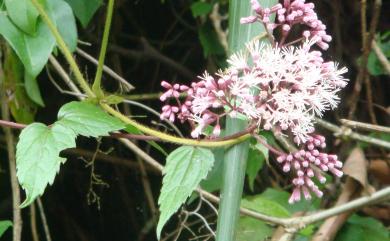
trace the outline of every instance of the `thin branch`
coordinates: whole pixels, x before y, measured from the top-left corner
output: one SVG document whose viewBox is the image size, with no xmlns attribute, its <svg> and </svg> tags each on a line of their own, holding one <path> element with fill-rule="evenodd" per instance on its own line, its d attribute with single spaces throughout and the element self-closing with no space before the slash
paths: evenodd
<svg viewBox="0 0 390 241">
<path fill-rule="evenodd" d="M 388 127 L 377 125 L 370 124 L 356 121 L 344 119 L 340 119 L 340 122 L 344 125 L 353 128 L 357 128 L 370 131 L 375 131 L 379 132 L 390 133 L 390 127 Z"/>
<path fill-rule="evenodd" d="M 22 228 L 23 220 L 22 222 L 20 203 L 21 205 L 20 190 L 18 180 L 16 174 L 16 165 L 15 148 L 14 135 L 9 127 L 3 127 L 3 129 L 6 141 L 8 158 L 10 177 L 11 186 L 12 190 L 13 214 L 13 241 L 20 241 L 22 234 Z M 6 121 L 10 121 L 10 116 L 9 109 L 8 100 L 4 83 L 4 74 L 1 64 L 0 66 L 1 101 L 1 111 L 2 119 Z"/>
<path fill-rule="evenodd" d="M 141 51 L 127 49 L 116 45 L 110 45 L 109 50 L 117 53 L 127 58 L 134 59 L 140 59 L 144 58 L 156 60 L 156 61 L 160 62 L 166 66 L 171 67 L 175 71 L 182 75 L 184 77 L 188 79 L 192 79 L 196 76 L 193 72 L 186 67 L 180 63 L 164 55 L 157 50 L 144 39 L 142 39 L 141 42 L 143 45 L 143 50 Z"/>
<path fill-rule="evenodd" d="M 135 89 L 135 87 L 129 83 L 129 82 L 114 71 L 109 67 L 105 65 L 103 67 L 103 71 L 114 79 L 121 83 L 124 87 L 126 91 L 129 91 Z M 98 65 L 98 61 L 92 56 L 90 55 L 86 52 L 79 48 L 77 48 L 76 51 L 79 55 L 83 57 L 92 63 L 96 65 Z"/>
<path fill-rule="evenodd" d="M 378 45 L 375 40 L 373 41 L 372 42 L 372 47 L 375 53 L 376 54 L 379 61 L 382 65 L 388 76 L 389 74 L 390 76 L 390 63 L 386 56 L 385 55 L 382 50 Z"/>
<path fill-rule="evenodd" d="M 70 65 L 75 75 L 77 81 L 80 86 L 86 94 L 90 97 L 95 97 L 95 95 L 89 86 L 88 82 L 84 79 L 83 74 L 82 74 L 67 45 L 56 27 L 46 12 L 41 4 L 38 0 L 31 0 L 32 3 L 39 13 L 43 20 L 46 24 L 55 38 L 58 46 L 63 54 Z"/>
<path fill-rule="evenodd" d="M 33 241 L 39 241 L 39 237 L 38 233 L 37 224 L 36 219 L 37 221 L 36 214 L 36 206 L 34 201 L 30 206 L 30 220 L 31 232 Z"/>
<path fill-rule="evenodd" d="M 357 100 L 359 97 L 362 88 L 362 84 L 367 74 L 367 67 L 368 57 L 371 50 L 372 42 L 375 36 L 375 33 L 379 19 L 382 2 L 382 0 L 375 0 L 373 10 L 373 16 L 371 20 L 369 33 L 366 38 L 364 31 L 363 43 L 363 54 L 362 54 L 360 66 L 358 74 L 356 78 L 353 93 L 350 100 L 350 108 L 348 116 L 348 119 L 352 119 L 353 116 L 356 110 L 357 104 Z M 362 8 L 362 12 L 366 10 Z M 365 3 L 365 0 L 361 1 Z M 365 15 L 363 12 L 363 18 Z M 364 24 L 364 21 L 361 23 Z"/>
<path fill-rule="evenodd" d="M 101 82 L 103 70 L 104 62 L 105 60 L 108 43 L 109 38 L 112 19 L 114 8 L 114 4 L 115 0 L 108 0 L 106 19 L 104 27 L 104 31 L 102 41 L 101 49 L 99 55 L 98 67 L 97 68 L 95 78 L 92 87 L 92 89 L 98 97 L 103 97 L 104 95 L 101 88 Z"/>
<path fill-rule="evenodd" d="M 46 241 L 52 241 L 52 240 L 46 217 L 43 205 L 40 198 L 37 198 L 37 202 L 39 211 L 40 214 L 43 227 L 45 233 Z"/>
<path fill-rule="evenodd" d="M 329 130 L 333 132 L 335 136 L 345 137 L 350 138 L 354 140 L 365 142 L 374 145 L 390 149 L 390 142 L 385 141 L 380 139 L 368 136 L 362 135 L 352 131 L 351 129 L 347 128 L 341 128 L 336 125 L 333 124 L 318 118 L 315 119 L 318 124 L 324 128 Z"/>
</svg>

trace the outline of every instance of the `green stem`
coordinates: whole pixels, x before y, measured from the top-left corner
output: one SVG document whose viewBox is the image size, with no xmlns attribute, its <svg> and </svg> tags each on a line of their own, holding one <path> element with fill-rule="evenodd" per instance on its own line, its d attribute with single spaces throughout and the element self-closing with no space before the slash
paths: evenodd
<svg viewBox="0 0 390 241">
<path fill-rule="evenodd" d="M 113 13 L 114 5 L 114 0 L 109 0 L 107 10 L 106 20 L 105 23 L 101 49 L 100 51 L 98 65 L 93 85 L 92 84 L 92 89 L 95 94 L 99 97 L 101 98 L 104 96 L 103 92 L 101 88 L 101 82 L 104 64 L 108 43 L 109 36 Z"/>
<path fill-rule="evenodd" d="M 65 57 L 65 58 L 69 64 L 74 73 L 76 80 L 86 95 L 87 93 L 88 97 L 92 98 L 96 97 L 94 93 L 92 91 L 86 80 L 84 79 L 83 75 L 78 67 L 78 66 L 72 55 L 72 54 L 65 42 L 54 23 L 52 21 L 48 15 L 45 11 L 43 7 L 38 1 L 39 0 L 31 0 L 32 4 L 33 4 L 40 14 L 43 20 L 48 26 L 50 30 L 55 38 L 58 46 Z"/>
<path fill-rule="evenodd" d="M 239 215 L 240 204 L 244 185 L 246 167 L 249 148 L 249 142 L 248 140 L 231 147 L 226 153 L 223 166 L 223 177 L 220 198 L 221 200 L 219 208 L 218 223 L 217 230 L 216 241 L 232 241 L 236 240 L 236 234 Z M 263 27 L 259 24 L 254 24 L 240 25 L 240 18 L 251 15 L 251 5 L 249 0 L 230 0 L 229 5 L 229 39 L 228 48 L 229 54 L 243 49 L 246 43 L 258 36 L 262 36 L 265 32 Z M 226 127 L 227 136 L 233 134 L 247 128 L 247 123 L 243 120 L 227 117 Z M 261 0 L 260 3 L 262 6 L 271 4 L 271 2 L 275 4 L 276 0 Z"/>
<path fill-rule="evenodd" d="M 245 140 L 245 142 L 235 145 L 226 151 L 223 167 L 223 182 L 220 196 L 221 202 L 220 202 L 218 219 L 217 236 L 216 241 L 231 241 L 235 240 L 236 232 L 236 228 L 239 216 L 240 203 L 244 184 L 249 142 Z M 246 121 L 231 118 L 227 118 L 226 129 L 227 134 L 233 134 L 244 129 L 247 125 Z"/>
</svg>

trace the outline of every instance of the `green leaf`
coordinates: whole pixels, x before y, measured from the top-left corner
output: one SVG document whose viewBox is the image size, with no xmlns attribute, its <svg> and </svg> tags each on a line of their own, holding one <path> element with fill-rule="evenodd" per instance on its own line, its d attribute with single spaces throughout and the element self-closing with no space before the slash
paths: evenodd
<svg viewBox="0 0 390 241">
<path fill-rule="evenodd" d="M 335 240 L 336 241 L 390 241 L 390 233 L 388 229 L 384 227 L 382 223 L 375 219 L 366 217 L 362 217 L 357 215 L 352 215 L 347 222 L 339 232 Z"/>
<path fill-rule="evenodd" d="M 66 1 L 62 0 L 50 0 L 47 5 L 48 13 L 52 19 L 55 23 L 60 33 L 69 49 L 73 52 L 76 50 L 78 37 L 77 33 L 77 29 L 76 22 L 72 9 Z"/>
<path fill-rule="evenodd" d="M 213 54 L 214 55 L 224 54 L 226 52 L 225 51 L 220 42 L 214 29 L 210 24 L 207 23 L 200 27 L 199 32 L 199 37 L 203 50 L 204 56 L 206 57 Z"/>
<path fill-rule="evenodd" d="M 278 203 L 272 200 L 267 199 L 263 197 L 260 195 L 257 195 L 253 196 L 248 196 L 242 199 L 241 202 L 241 206 L 264 214 L 279 217 L 288 217 L 290 216 L 290 212 L 284 207 Z"/>
<path fill-rule="evenodd" d="M 60 123 L 68 128 L 72 129 L 76 133 L 83 136 L 90 137 L 96 137 L 109 135 L 109 132 L 116 131 L 125 128 L 125 126 L 120 120 L 116 118 L 111 116 L 105 112 L 99 107 L 91 103 L 85 102 L 78 102 L 74 101 L 66 104 L 62 106 L 58 113 L 58 123 Z"/>
<path fill-rule="evenodd" d="M 55 44 L 55 40 L 46 24 L 40 19 L 38 20 L 36 34 L 33 36 L 28 35 L 19 30 L 10 20 L 7 16 L 5 12 L 0 12 L 0 34 L 4 37 L 14 50 L 24 65 L 26 70 L 34 77 L 38 75 L 46 64 L 49 57 Z"/>
<path fill-rule="evenodd" d="M 102 0 L 65 0 L 72 8 L 74 12 L 74 13 L 81 23 L 84 28 L 86 28 L 91 19 L 97 10 L 102 4 Z"/>
<path fill-rule="evenodd" d="M 386 73 L 382 65 L 374 51 L 372 50 L 369 55 L 367 64 L 367 68 L 371 75 L 378 76 L 378 75 L 382 75 Z M 390 52 L 390 41 L 386 41 L 388 42 L 378 42 L 378 46 L 386 56 L 389 60 L 389 58 L 390 56 L 385 54 L 388 53 Z"/>
<path fill-rule="evenodd" d="M 2 237 L 2 236 L 7 229 L 13 225 L 11 221 L 5 220 L 4 221 L 0 221 L 0 237 Z"/>
<path fill-rule="evenodd" d="M 15 120 L 20 123 L 28 124 L 33 123 L 37 109 L 37 107 L 31 100 L 28 96 L 26 92 L 27 91 L 26 87 L 23 83 L 23 74 L 24 70 L 23 65 L 18 58 L 12 49 L 7 44 L 4 53 L 4 62 L 3 66 L 4 72 L 4 87 L 8 93 L 8 101 L 12 115 Z"/>
<path fill-rule="evenodd" d="M 30 0 L 5 0 L 5 5 L 7 9 L 8 15 L 14 24 L 26 33 L 31 35 L 35 34 L 37 21 L 39 14 Z"/>
<path fill-rule="evenodd" d="M 206 15 L 212 11 L 213 5 L 209 3 L 205 2 L 200 2 L 200 1 L 198 2 L 194 2 L 191 6 L 191 10 L 194 17 L 203 16 L 201 15 Z"/>
<path fill-rule="evenodd" d="M 21 205 L 21 207 L 25 207 L 33 202 L 38 196 L 42 195 L 47 185 L 53 183 L 55 176 L 59 170 L 61 164 L 64 163 L 66 159 L 60 157 L 59 154 L 62 150 L 75 147 L 75 143 L 76 133 L 70 129 L 65 127 L 60 124 L 55 124 L 50 128 L 43 124 L 39 123 L 33 123 L 28 126 L 21 132 L 17 146 L 16 157 L 17 176 L 20 184 L 26 193 L 26 199 Z"/>
<path fill-rule="evenodd" d="M 265 199 L 270 200 L 277 203 L 282 206 L 292 214 L 299 211 L 306 211 L 315 210 L 319 207 L 320 199 L 316 198 L 316 197 L 311 200 L 312 201 L 303 200 L 299 202 L 292 204 L 288 204 L 288 200 L 291 194 L 285 191 L 283 191 L 271 188 L 267 188 L 260 196 Z"/>
<path fill-rule="evenodd" d="M 249 186 L 252 191 L 254 190 L 254 182 L 256 177 L 258 173 L 264 165 L 264 161 L 266 160 L 268 161 L 269 154 L 267 148 L 259 143 L 258 142 L 255 146 L 251 146 L 251 148 L 249 148 L 248 158 L 246 170 L 246 174 L 248 175 Z"/>
<path fill-rule="evenodd" d="M 240 217 L 237 230 L 237 241 L 259 241 L 268 240 L 267 238 L 271 236 L 273 231 L 274 230 L 265 223 L 259 220 L 249 217 Z"/>
<path fill-rule="evenodd" d="M 25 72 L 24 79 L 25 87 L 27 94 L 31 100 L 32 100 L 37 104 L 43 107 L 45 106 L 44 102 L 42 98 L 40 90 L 37 82 L 37 78 L 35 78 L 32 76 L 27 72 Z"/>
<path fill-rule="evenodd" d="M 205 179 L 201 181 L 200 186 L 205 190 L 209 192 L 212 192 L 217 191 L 221 189 L 222 181 L 222 173 L 225 150 L 224 148 L 217 148 L 210 150 L 212 151 L 215 158 L 215 161 L 213 166 L 211 170 Z"/>
<path fill-rule="evenodd" d="M 213 154 L 210 150 L 203 148 L 188 146 L 182 146 L 173 151 L 167 158 L 166 164 L 164 168 L 164 172 L 163 184 L 158 202 L 160 209 L 160 216 L 157 227 L 157 236 L 160 237 L 162 228 L 169 219 L 187 199 L 199 184 L 201 180 L 205 178 L 212 167 L 214 163 L 214 158 Z"/>
</svg>

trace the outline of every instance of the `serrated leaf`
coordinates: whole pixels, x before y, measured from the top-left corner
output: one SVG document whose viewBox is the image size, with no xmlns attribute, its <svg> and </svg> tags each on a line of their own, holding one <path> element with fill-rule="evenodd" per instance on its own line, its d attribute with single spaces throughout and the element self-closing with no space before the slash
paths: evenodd
<svg viewBox="0 0 390 241">
<path fill-rule="evenodd" d="M 76 133 L 83 136 L 90 137 L 97 137 L 102 136 L 109 135 L 109 132 L 116 131 L 125 128 L 125 126 L 120 120 L 116 118 L 111 116 L 105 112 L 99 107 L 91 103 L 85 102 L 78 102 L 74 101 L 66 104 L 59 109 L 58 116 L 58 123 L 60 123 L 68 128 L 72 129 Z"/>
<path fill-rule="evenodd" d="M 72 9 L 66 1 L 62 0 L 51 0 L 47 2 L 48 13 L 52 19 L 55 23 L 61 35 L 69 49 L 73 52 L 76 50 L 78 37 L 77 30 L 76 21 Z"/>
<path fill-rule="evenodd" d="M 257 195 L 253 196 L 248 196 L 242 199 L 241 202 L 241 206 L 264 214 L 279 217 L 288 217 L 290 216 L 290 212 L 284 207 L 276 202 L 265 198 L 260 195 Z"/>
<path fill-rule="evenodd" d="M 213 5 L 209 3 L 205 2 L 197 1 L 199 2 L 193 2 L 195 3 L 191 4 L 191 10 L 194 17 L 203 16 L 201 15 L 206 15 L 212 11 Z"/>
<path fill-rule="evenodd" d="M 43 107 L 45 106 L 41 94 L 37 81 L 37 78 L 35 78 L 32 76 L 27 72 L 25 72 L 24 79 L 25 88 L 28 96 L 32 100 L 37 104 Z"/>
<path fill-rule="evenodd" d="M 13 225 L 11 221 L 7 220 L 3 220 L 5 221 L 0 221 L 0 237 L 2 237 L 4 233 L 7 229 Z"/>
<path fill-rule="evenodd" d="M 17 145 L 16 158 L 17 176 L 20 184 L 26 193 L 26 199 L 21 205 L 21 207 L 25 207 L 33 202 L 38 196 L 42 195 L 47 185 L 53 183 L 55 176 L 59 170 L 61 164 L 65 162 L 66 159 L 59 156 L 60 151 L 70 148 L 75 147 L 75 143 L 76 133 L 60 124 L 55 124 L 50 128 L 41 123 L 33 123 L 26 127 L 21 133 L 19 137 L 19 141 Z"/>
<path fill-rule="evenodd" d="M 24 65 L 26 70 L 33 76 L 36 77 L 41 71 L 46 63 L 55 44 L 55 40 L 46 24 L 40 19 L 38 20 L 36 33 L 35 33 L 34 37 L 24 33 L 20 30 L 12 23 L 8 17 L 5 12 L 0 12 L 0 34 L 4 37 L 14 50 Z"/>
<path fill-rule="evenodd" d="M 30 0 L 5 0 L 5 7 L 6 5 L 8 15 L 14 24 L 20 28 L 23 31 L 28 34 L 32 35 L 35 34 L 37 21 L 39 14 Z"/>
<path fill-rule="evenodd" d="M 166 164 L 164 168 L 164 172 L 163 184 L 158 202 L 160 209 L 160 216 L 157 227 L 157 235 L 159 238 L 163 227 L 168 220 L 186 200 L 199 184 L 201 180 L 205 178 L 212 167 L 214 163 L 214 158 L 213 154 L 210 150 L 203 148 L 188 146 L 182 146 L 173 151 L 167 158 Z"/>
<path fill-rule="evenodd" d="M 249 217 L 240 217 L 237 229 L 237 241 L 261 241 L 265 240 L 272 235 L 273 229 L 266 224 L 266 223 L 256 219 Z"/>
<path fill-rule="evenodd" d="M 102 4 L 102 0 L 65 0 L 72 8 L 74 12 L 74 13 L 81 23 L 84 28 L 86 27 L 97 10 Z"/>
</svg>

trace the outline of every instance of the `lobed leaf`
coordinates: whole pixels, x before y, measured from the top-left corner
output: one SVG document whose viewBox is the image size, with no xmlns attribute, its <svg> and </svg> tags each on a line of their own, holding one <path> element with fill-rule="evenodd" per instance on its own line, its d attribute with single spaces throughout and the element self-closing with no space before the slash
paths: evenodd
<svg viewBox="0 0 390 241">
<path fill-rule="evenodd" d="M 33 123 L 28 126 L 21 132 L 17 146 L 16 156 L 17 176 L 20 184 L 26 193 L 26 199 L 21 205 L 21 207 L 25 207 L 33 202 L 38 196 L 42 195 L 47 185 L 53 183 L 55 176 L 59 170 L 61 164 L 65 162 L 65 158 L 59 156 L 60 151 L 77 146 L 75 143 L 76 133 L 72 130 L 60 124 L 55 124 L 50 128 L 42 123 Z"/>
</svg>

